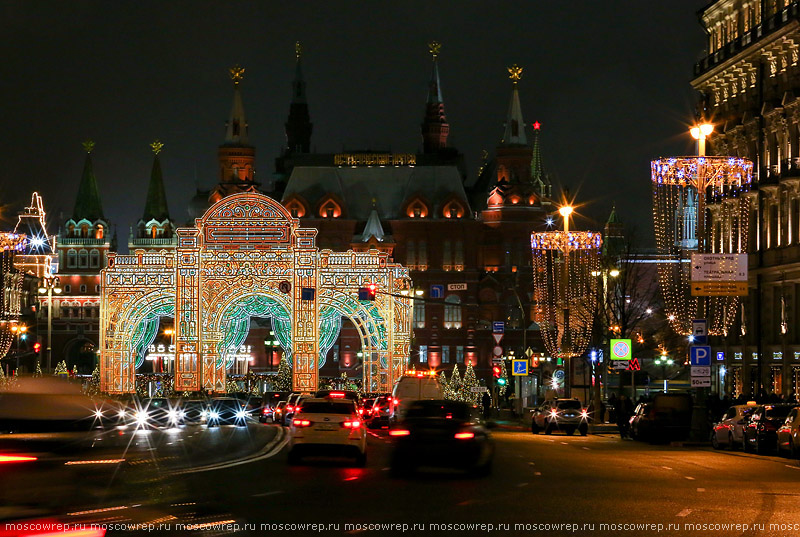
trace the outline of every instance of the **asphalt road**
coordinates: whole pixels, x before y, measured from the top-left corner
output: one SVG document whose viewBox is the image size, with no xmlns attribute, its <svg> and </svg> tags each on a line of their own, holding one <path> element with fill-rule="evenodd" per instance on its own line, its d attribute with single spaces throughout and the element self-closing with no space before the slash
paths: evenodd
<svg viewBox="0 0 800 537">
<path fill-rule="evenodd" d="M 297 467 L 286 464 L 285 429 L 254 423 L 245 428 L 210 431 L 192 427 L 171 433 L 157 432 L 127 452 L 123 470 L 82 465 L 86 481 L 82 497 L 72 499 L 85 510 L 134 505 L 152 506 L 163 526 L 156 533 L 177 534 L 177 521 L 186 520 L 186 505 L 190 506 L 189 519 L 210 522 L 231 521 L 226 530 L 255 535 L 379 535 L 407 533 L 413 535 L 485 535 L 500 532 L 505 535 L 591 535 L 794 536 L 800 533 L 799 485 L 800 464 L 785 458 L 716 451 L 709 448 L 643 444 L 609 435 L 588 436 L 536 435 L 520 431 L 497 430 L 494 473 L 488 478 L 474 478 L 454 471 L 430 470 L 399 479 L 390 477 L 388 469 L 391 446 L 384 431 L 370 433 L 366 468 L 355 468 L 349 459 L 309 458 Z M 40 471 L 19 470 L 13 486 L 36 492 L 43 497 L 64 495 L 53 477 L 70 467 L 57 465 Z M 0 497 L 10 475 L 0 475 Z M 89 479 L 97 471 L 104 479 Z"/>
</svg>

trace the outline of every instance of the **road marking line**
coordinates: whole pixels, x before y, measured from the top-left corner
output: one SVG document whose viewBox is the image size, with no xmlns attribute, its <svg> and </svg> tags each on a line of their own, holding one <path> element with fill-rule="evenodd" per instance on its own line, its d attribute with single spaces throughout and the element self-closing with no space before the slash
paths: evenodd
<svg viewBox="0 0 800 537">
<path fill-rule="evenodd" d="M 566 442 L 562 442 L 564 441 L 560 442 L 562 445 L 568 445 L 568 443 Z"/>
<path fill-rule="evenodd" d="M 267 492 L 250 495 L 253 497 L 261 497 L 284 493 L 282 492 L 284 491 L 269 491 L 271 492 Z"/>
<path fill-rule="evenodd" d="M 390 467 L 385 467 L 380 470 L 384 471 L 389 471 L 390 469 Z"/>
<path fill-rule="evenodd" d="M 356 480 L 359 478 L 356 476 L 350 476 L 352 477 L 345 478 L 344 481 L 351 481 Z"/>
<path fill-rule="evenodd" d="M 707 490 L 704 488 L 697 488 L 697 492 L 704 492 Z"/>
<path fill-rule="evenodd" d="M 517 484 L 517 487 L 524 487 L 529 485 L 529 483 L 528 482 L 525 482 Z"/>
<path fill-rule="evenodd" d="M 542 473 L 538 471 L 533 475 L 537 476 L 541 476 L 542 474 Z"/>
<path fill-rule="evenodd" d="M 588 447 L 583 446 L 582 449 L 586 450 L 590 450 L 590 448 Z"/>
<path fill-rule="evenodd" d="M 690 480 L 695 480 L 695 478 L 690 476 L 685 476 L 684 475 L 685 479 Z"/>
<path fill-rule="evenodd" d="M 280 428 L 274 439 L 266 444 L 262 450 L 254 456 L 247 457 L 234 461 L 209 465 L 195 468 L 190 468 L 167 473 L 167 475 L 180 475 L 225 469 L 231 467 L 254 462 L 272 457 L 282 450 L 285 445 L 290 441 L 285 428 Z"/>
<path fill-rule="evenodd" d="M 675 516 L 680 517 L 685 517 L 689 515 L 692 511 L 692 509 L 684 509 Z"/>
<path fill-rule="evenodd" d="M 800 467 L 790 465 L 786 464 L 785 466 L 788 468 L 794 469 L 796 470 L 800 470 Z"/>
<path fill-rule="evenodd" d="M 661 468 L 669 470 L 672 470 L 672 468 L 667 466 L 661 466 Z"/>
</svg>

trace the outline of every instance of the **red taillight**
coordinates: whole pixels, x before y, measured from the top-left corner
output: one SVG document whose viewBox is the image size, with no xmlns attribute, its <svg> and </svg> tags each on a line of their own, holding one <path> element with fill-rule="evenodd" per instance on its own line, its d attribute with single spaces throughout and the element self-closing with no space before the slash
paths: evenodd
<svg viewBox="0 0 800 537">
<path fill-rule="evenodd" d="M 311 425 L 311 424 L 310 420 L 300 419 L 293 419 L 292 424 L 296 427 L 307 427 Z"/>
<path fill-rule="evenodd" d="M 473 432 L 459 432 L 461 433 L 457 433 L 454 435 L 455 439 L 473 439 L 475 435 L 474 434 Z"/>
<path fill-rule="evenodd" d="M 392 436 L 406 436 L 410 435 L 410 431 L 409 430 L 399 429 L 394 429 L 389 431 L 389 435 Z"/>
<path fill-rule="evenodd" d="M 353 429 L 358 428 L 362 425 L 360 420 L 349 420 L 342 423 L 343 427 Z"/>
<path fill-rule="evenodd" d="M 344 398 L 345 395 L 344 392 L 330 392 L 329 397 L 334 398 Z"/>
<path fill-rule="evenodd" d="M 0 455 L 0 463 L 26 462 L 36 461 L 38 458 L 34 456 L 9 455 L 8 455 Z"/>
<path fill-rule="evenodd" d="M 399 400 L 395 398 L 394 400 L 393 398 L 393 404 L 395 405 L 399 404 Z"/>
<path fill-rule="evenodd" d="M 293 409 L 293 407 L 291 406 L 286 406 L 286 408 L 287 412 L 291 412 Z"/>
</svg>

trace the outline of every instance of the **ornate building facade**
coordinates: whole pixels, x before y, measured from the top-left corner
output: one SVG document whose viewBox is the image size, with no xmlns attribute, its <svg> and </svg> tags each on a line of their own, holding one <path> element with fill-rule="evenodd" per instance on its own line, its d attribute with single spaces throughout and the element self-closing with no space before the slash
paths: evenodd
<svg viewBox="0 0 800 537">
<path fill-rule="evenodd" d="M 750 190 L 735 194 L 750 199 L 750 214 L 747 222 L 740 222 L 735 212 L 726 210 L 726 201 L 710 199 L 707 234 L 713 252 L 730 252 L 745 241 L 749 252 L 749 296 L 743 302 L 733 327 L 715 346 L 720 364 L 724 364 L 726 389 L 729 393 L 753 395 L 760 390 L 787 395 L 800 393 L 800 241 L 800 74 L 797 51 L 800 46 L 800 2 L 784 0 L 720 0 L 707 5 L 700 13 L 701 22 L 708 36 L 708 55 L 695 65 L 692 85 L 701 95 L 701 113 L 715 124 L 716 130 L 710 139 L 713 154 L 745 157 L 755 162 L 754 183 Z"/>
</svg>

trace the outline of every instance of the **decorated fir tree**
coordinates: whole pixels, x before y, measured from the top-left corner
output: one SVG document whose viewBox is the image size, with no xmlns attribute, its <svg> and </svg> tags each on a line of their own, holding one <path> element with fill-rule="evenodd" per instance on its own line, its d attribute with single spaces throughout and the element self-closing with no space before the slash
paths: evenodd
<svg viewBox="0 0 800 537">
<path fill-rule="evenodd" d="M 4 372 L 2 367 L 0 367 L 0 389 L 2 389 L 7 383 L 7 379 Z"/>
<path fill-rule="evenodd" d="M 62 375 L 68 375 L 68 371 L 66 363 L 63 359 L 62 361 L 57 364 L 54 374 L 57 376 Z"/>
<path fill-rule="evenodd" d="M 96 365 L 95 369 L 93 370 L 91 378 L 88 384 L 87 390 L 87 394 L 91 396 L 99 395 L 100 391 L 100 374 L 99 365 Z"/>
<path fill-rule="evenodd" d="M 451 399 L 448 378 L 447 380 L 446 374 L 443 370 L 439 376 L 439 381 L 441 389 L 442 394 L 444 399 Z"/>
<path fill-rule="evenodd" d="M 238 383 L 230 378 L 231 377 L 226 377 L 226 392 L 229 393 L 236 393 L 241 391 L 241 389 Z"/>
<path fill-rule="evenodd" d="M 36 366 L 35 373 L 34 371 L 33 377 L 42 377 L 43 375 L 42 368 L 41 370 L 41 365 L 39 361 L 37 361 Z"/>
<path fill-rule="evenodd" d="M 461 385 L 460 394 L 460 400 L 467 402 L 473 405 L 477 403 L 479 394 L 471 389 L 480 385 L 479 384 L 472 365 L 470 361 L 467 365 Z"/>
<path fill-rule="evenodd" d="M 285 354 L 283 355 L 280 362 L 274 382 L 276 391 L 291 391 L 292 387 L 292 375 L 291 366 Z"/>
<path fill-rule="evenodd" d="M 451 398 L 455 400 L 460 400 L 461 381 L 460 374 L 458 368 L 458 364 L 456 364 L 453 369 L 449 383 L 449 390 L 451 394 Z"/>
</svg>

